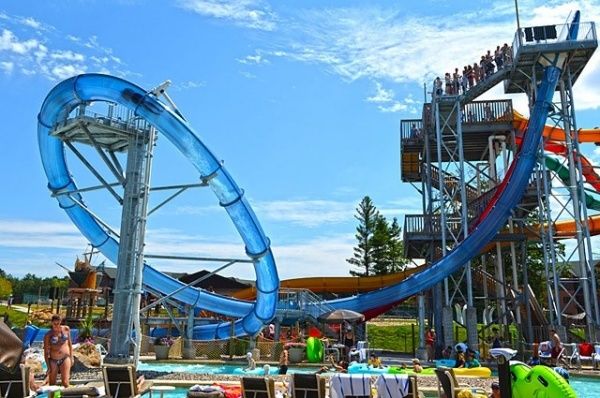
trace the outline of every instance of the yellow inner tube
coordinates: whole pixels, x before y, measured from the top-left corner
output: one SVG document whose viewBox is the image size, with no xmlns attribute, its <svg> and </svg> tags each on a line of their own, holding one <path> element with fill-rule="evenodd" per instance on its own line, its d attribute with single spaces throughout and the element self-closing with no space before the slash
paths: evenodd
<svg viewBox="0 0 600 398">
<path fill-rule="evenodd" d="M 474 368 L 453 368 L 453 371 L 456 376 L 468 376 L 488 378 L 491 377 L 491 369 L 486 367 L 476 367 Z"/>
</svg>

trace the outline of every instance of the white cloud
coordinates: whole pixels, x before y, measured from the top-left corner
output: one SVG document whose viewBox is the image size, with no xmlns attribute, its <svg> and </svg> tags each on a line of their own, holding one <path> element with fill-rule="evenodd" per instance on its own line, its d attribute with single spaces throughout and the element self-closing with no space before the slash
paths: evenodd
<svg viewBox="0 0 600 398">
<path fill-rule="evenodd" d="M 356 244 L 356 240 L 352 234 L 344 234 L 342 235 L 329 235 L 317 236 L 307 241 L 281 245 L 273 242 L 272 249 L 276 260 L 278 272 L 281 279 L 285 279 L 312 276 L 349 276 L 349 270 L 353 267 L 345 261 L 353 255 L 353 248 Z"/>
<path fill-rule="evenodd" d="M 243 64 L 266 64 L 270 63 L 270 61 L 259 54 L 254 54 L 256 55 L 248 55 L 242 59 L 238 59 L 238 63 L 239 62 Z"/>
<path fill-rule="evenodd" d="M 258 77 L 256 75 L 246 71 L 240 71 L 240 74 L 246 78 L 249 79 L 254 79 Z"/>
<path fill-rule="evenodd" d="M 33 18 L 29 17 L 22 19 L 22 21 L 21 21 L 23 24 L 35 29 L 40 29 L 42 26 L 42 24 L 38 21 Z"/>
<path fill-rule="evenodd" d="M 372 96 L 367 98 L 367 102 L 380 103 L 388 103 L 394 100 L 395 95 L 393 90 L 387 90 L 383 87 L 381 83 L 375 81 L 376 89 L 376 93 Z"/>
<path fill-rule="evenodd" d="M 57 60 L 63 60 L 77 62 L 82 62 L 85 60 L 85 56 L 83 54 L 72 52 L 74 51 L 66 50 L 58 50 L 50 54 L 50 57 Z M 98 59 L 97 56 L 96 59 Z"/>
<path fill-rule="evenodd" d="M 30 220 L 9 220 L 5 219 L 0 221 L 0 247 L 50 248 L 73 249 L 85 247 L 85 239 L 73 225 L 65 223 L 60 223 Z"/>
<path fill-rule="evenodd" d="M 39 44 L 37 40 L 32 39 L 21 41 L 16 37 L 12 31 L 3 28 L 2 34 L 0 37 L 0 51 L 9 51 L 21 55 L 23 55 L 38 47 Z"/>
<path fill-rule="evenodd" d="M 377 104 L 377 107 L 381 112 L 388 113 L 402 112 L 417 113 L 417 107 L 420 105 L 410 97 L 411 96 L 404 98 L 403 102 L 396 100 L 394 91 L 390 89 L 385 89 L 380 82 L 375 82 L 375 94 L 367 98 L 366 101 L 368 102 Z"/>
<path fill-rule="evenodd" d="M 230 21 L 237 25 L 249 28 L 268 31 L 275 30 L 277 16 L 272 11 L 269 6 L 262 1 L 254 0 L 180 0 L 179 5 L 183 8 L 194 12 L 203 16 Z"/>
<path fill-rule="evenodd" d="M 513 3 L 496 2 L 477 10 L 444 16 L 400 13 L 396 9 L 371 6 L 306 10 L 281 24 L 278 37 L 271 38 L 271 55 L 308 63 L 322 64 L 332 72 L 349 81 L 365 78 L 398 83 L 427 83 L 430 87 L 432 79 L 458 67 L 473 63 L 480 55 L 500 44 L 512 42 L 516 30 Z M 581 9 L 584 22 L 600 19 L 598 1 L 548 2 L 522 1 L 520 13 L 522 26 L 566 22 L 569 13 L 577 9 Z M 600 105 L 600 93 L 595 89 L 600 83 L 600 57 L 597 53 L 592 59 L 575 87 L 578 109 L 594 109 Z M 402 111 L 416 114 L 418 108 L 407 106 L 407 101 L 399 101 L 393 104 L 379 107 L 382 112 Z M 387 99 L 384 92 L 377 92 L 367 100 Z"/>
<path fill-rule="evenodd" d="M 124 76 L 130 72 L 122 70 L 122 63 L 120 59 L 112 54 L 112 50 L 101 46 L 97 38 L 93 36 L 85 41 L 75 36 L 63 33 L 30 17 L 15 17 L 2 14 L 7 27 L 3 29 L 0 38 L 0 61 L 7 65 L 12 64 L 12 71 L 27 76 L 41 75 L 48 79 L 53 81 L 70 77 L 76 74 L 88 71 L 101 72 Z M 6 72 L 6 68 L 2 69 Z"/>
<path fill-rule="evenodd" d="M 253 207 L 260 216 L 271 220 L 288 222 L 306 227 L 316 227 L 324 224 L 339 223 L 345 222 L 353 220 L 353 215 L 356 203 L 352 202 L 341 202 L 325 200 L 291 200 L 287 201 L 277 201 L 253 203 Z"/>
<path fill-rule="evenodd" d="M 206 85 L 205 82 L 193 81 L 189 80 L 175 85 L 174 86 L 173 88 L 177 91 L 192 89 L 203 87 Z"/>
<path fill-rule="evenodd" d="M 355 221 L 354 216 L 357 207 L 360 200 L 350 201 L 343 201 L 312 199 L 298 200 L 250 201 L 251 205 L 260 220 L 265 220 L 282 223 L 287 223 L 308 228 L 314 228 L 325 225 L 346 223 Z M 402 201 L 394 201 L 378 205 L 378 210 L 387 217 L 400 217 L 405 214 L 419 212 L 421 208 L 421 198 L 416 196 Z M 223 210 L 218 206 L 179 206 L 174 213 L 178 215 L 203 215 L 214 214 Z"/>
<path fill-rule="evenodd" d="M 0 69 L 4 71 L 5 74 L 11 74 L 14 68 L 14 64 L 13 62 L 9 62 L 4 61 L 0 62 Z"/>
<path fill-rule="evenodd" d="M 82 65 L 72 64 L 65 64 L 53 67 L 51 72 L 54 77 L 59 80 L 62 80 L 76 75 L 81 74 L 86 72 L 86 67 Z"/>
</svg>

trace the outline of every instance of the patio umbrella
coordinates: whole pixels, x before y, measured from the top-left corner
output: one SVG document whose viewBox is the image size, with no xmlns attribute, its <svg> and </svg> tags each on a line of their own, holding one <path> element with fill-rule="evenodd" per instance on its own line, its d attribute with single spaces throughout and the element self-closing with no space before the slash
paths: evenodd
<svg viewBox="0 0 600 398">
<path fill-rule="evenodd" d="M 360 322 L 364 320 L 364 315 L 360 313 L 351 310 L 341 309 L 330 311 L 320 315 L 317 320 L 324 323 L 333 324 L 337 324 L 345 322 L 353 323 L 354 322 Z"/>
</svg>

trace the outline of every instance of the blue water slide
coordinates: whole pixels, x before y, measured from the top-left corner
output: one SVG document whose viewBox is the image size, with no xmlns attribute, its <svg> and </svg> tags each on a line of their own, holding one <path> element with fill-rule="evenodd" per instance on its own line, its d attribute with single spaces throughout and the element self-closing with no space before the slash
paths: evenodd
<svg viewBox="0 0 600 398">
<path fill-rule="evenodd" d="M 520 201 L 536 162 L 536 156 L 542 133 L 551 104 L 552 99 L 561 71 L 557 66 L 549 66 L 545 68 L 543 78 L 539 86 L 536 99 L 528 127 L 523 138 L 521 149 L 515 160 L 515 169 L 488 216 L 481 221 L 468 237 L 455 247 L 452 251 L 425 270 L 409 277 L 397 284 L 375 291 L 346 298 L 326 302 L 335 309 L 347 309 L 363 312 L 388 305 L 408 298 L 431 287 L 457 271 L 482 250 L 485 245 L 493 239 L 497 232 L 506 222 L 512 211 Z"/>
<path fill-rule="evenodd" d="M 174 295 L 174 299 L 192 306 L 238 318 L 233 327 L 235 335 L 251 335 L 257 332 L 274 317 L 278 295 L 279 280 L 269 241 L 240 189 L 220 162 L 201 141 L 191 127 L 169 107 L 145 90 L 125 80 L 101 74 L 85 74 L 62 81 L 50 91 L 42 105 L 38 118 L 38 139 L 42 163 L 48 179 L 48 188 L 56 196 L 60 206 L 90 243 L 112 262 L 117 265 L 119 245 L 85 208 L 85 204 L 67 166 L 63 141 L 49 134 L 55 125 L 65 119 L 69 113 L 81 104 L 91 101 L 106 101 L 121 104 L 155 127 L 191 162 L 207 182 L 230 217 L 244 242 L 247 254 L 253 261 L 256 276 L 257 300 L 253 303 L 223 297 L 198 289 L 188 287 L 145 264 L 143 271 L 143 283 L 150 290 L 167 295 L 178 289 L 184 288 Z M 226 323 L 196 327 L 193 338 L 200 339 L 226 338 L 231 335 L 232 324 Z"/>
</svg>

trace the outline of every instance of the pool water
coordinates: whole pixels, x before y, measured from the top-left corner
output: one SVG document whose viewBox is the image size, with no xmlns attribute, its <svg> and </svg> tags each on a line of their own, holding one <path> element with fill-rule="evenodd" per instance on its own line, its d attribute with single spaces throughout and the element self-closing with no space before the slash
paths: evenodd
<svg viewBox="0 0 600 398">
<path fill-rule="evenodd" d="M 140 362 L 137 369 L 141 371 L 153 371 L 175 373 L 210 374 L 241 375 L 264 375 L 264 370 L 260 365 L 257 369 L 250 371 L 244 371 L 243 365 L 226 365 L 204 364 L 190 364 L 153 362 L 149 363 Z M 287 373 L 314 373 L 320 369 L 316 367 L 290 367 Z M 278 367 L 274 366 L 270 366 L 269 374 L 278 374 Z"/>
<path fill-rule="evenodd" d="M 571 385 L 576 392 L 578 397 L 582 398 L 595 397 L 600 397 L 600 379 L 589 378 L 575 377 L 571 377 L 570 382 Z"/>
<path fill-rule="evenodd" d="M 262 368 L 258 368 L 253 372 L 243 372 L 243 367 L 238 365 L 191 364 L 165 363 L 154 362 L 150 363 L 139 362 L 138 370 L 180 373 L 179 372 L 198 374 L 217 374 L 240 375 L 261 375 L 264 373 Z M 600 397 L 600 379 L 580 377 L 571 377 L 570 382 L 578 397 L 582 398 L 595 397 Z M 178 388 L 174 391 L 164 393 L 164 398 L 177 398 L 186 396 L 187 388 Z M 301 367 L 290 367 L 287 373 L 314 373 L 319 368 Z M 279 369 L 275 366 L 270 367 L 270 374 L 277 374 Z"/>
</svg>

